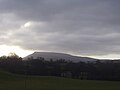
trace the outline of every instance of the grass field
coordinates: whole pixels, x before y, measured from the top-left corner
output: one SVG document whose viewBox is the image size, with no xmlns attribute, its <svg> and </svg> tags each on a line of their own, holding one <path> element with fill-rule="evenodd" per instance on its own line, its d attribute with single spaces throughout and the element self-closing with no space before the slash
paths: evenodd
<svg viewBox="0 0 120 90">
<path fill-rule="evenodd" d="M 120 90 L 120 82 L 104 81 L 100 81 L 84 80 L 70 79 L 66 78 L 54 77 L 39 77 L 31 76 L 27 77 L 27 81 L 26 82 L 27 82 L 26 89 L 25 89 L 25 79 L 26 77 L 24 76 L 16 75 L 5 72 L 0 72 L 0 90 L 116 90 Z"/>
</svg>

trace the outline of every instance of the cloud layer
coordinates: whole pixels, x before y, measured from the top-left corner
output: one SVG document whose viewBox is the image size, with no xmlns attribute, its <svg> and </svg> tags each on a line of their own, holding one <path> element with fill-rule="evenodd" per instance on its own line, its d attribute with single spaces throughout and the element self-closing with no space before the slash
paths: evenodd
<svg viewBox="0 0 120 90">
<path fill-rule="evenodd" d="M 0 0 L 0 24 L 1 22 L 0 29 L 0 45 L 5 44 L 10 45 L 14 45 L 19 46 L 25 49 L 36 50 L 49 51 L 64 52 L 71 53 L 79 55 L 90 55 L 88 56 L 115 54 L 120 54 L 120 41 L 119 43 L 120 35 L 120 5 L 119 7 L 120 0 Z"/>
</svg>

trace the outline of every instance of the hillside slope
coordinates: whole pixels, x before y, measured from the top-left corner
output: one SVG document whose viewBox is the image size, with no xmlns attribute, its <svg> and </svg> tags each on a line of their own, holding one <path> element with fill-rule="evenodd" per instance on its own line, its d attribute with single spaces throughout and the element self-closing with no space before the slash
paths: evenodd
<svg viewBox="0 0 120 90">
<path fill-rule="evenodd" d="M 29 58 L 38 59 L 36 58 L 42 57 L 46 60 L 54 59 L 52 60 L 65 59 L 66 61 L 70 61 L 68 60 L 75 62 L 80 62 L 78 61 L 86 62 L 90 61 L 88 62 L 93 62 L 97 60 L 97 59 L 86 57 L 81 57 L 75 56 L 68 54 L 60 53 L 46 52 L 34 52 L 34 53 L 29 55 L 26 57 L 24 57 L 24 60 L 27 60 Z"/>
<path fill-rule="evenodd" d="M 19 76 L 9 73 L 5 72 L 1 71 L 3 72 L 0 72 L 0 90 L 120 90 L 120 82 L 103 81 L 99 81 L 85 80 L 73 79 L 57 77 L 46 77 L 40 76 L 42 77 L 36 76 L 23 76 L 17 75 Z M 26 85 L 25 83 L 26 81 Z"/>
</svg>

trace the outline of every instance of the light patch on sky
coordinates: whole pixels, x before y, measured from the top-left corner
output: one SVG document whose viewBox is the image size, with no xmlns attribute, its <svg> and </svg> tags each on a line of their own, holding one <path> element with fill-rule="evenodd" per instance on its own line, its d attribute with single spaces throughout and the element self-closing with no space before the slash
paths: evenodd
<svg viewBox="0 0 120 90">
<path fill-rule="evenodd" d="M 21 57 L 24 57 L 32 53 L 33 53 L 33 51 L 27 50 L 25 50 L 21 48 L 18 46 L 10 46 L 4 45 L 0 45 L 0 56 L 6 55 L 6 56 L 10 54 L 8 53 L 15 53 Z"/>
<path fill-rule="evenodd" d="M 110 54 L 108 55 L 95 56 L 88 56 L 88 57 L 100 59 L 109 59 L 113 60 L 116 59 L 120 59 L 120 55 L 118 54 Z"/>
<path fill-rule="evenodd" d="M 24 24 L 23 27 L 24 28 L 30 27 L 31 26 L 31 22 L 28 22 Z"/>
</svg>

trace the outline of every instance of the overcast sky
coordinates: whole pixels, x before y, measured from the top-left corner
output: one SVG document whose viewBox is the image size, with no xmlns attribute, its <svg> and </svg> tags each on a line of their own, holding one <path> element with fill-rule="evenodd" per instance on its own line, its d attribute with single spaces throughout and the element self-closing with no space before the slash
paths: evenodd
<svg viewBox="0 0 120 90">
<path fill-rule="evenodd" d="M 46 51 L 61 52 L 68 53 L 76 55 L 89 56 L 103 58 L 101 57 L 114 58 L 118 58 L 116 57 L 120 55 L 120 0 L 0 0 L 0 45 L 17 46 L 25 50 L 40 51 Z"/>
</svg>

